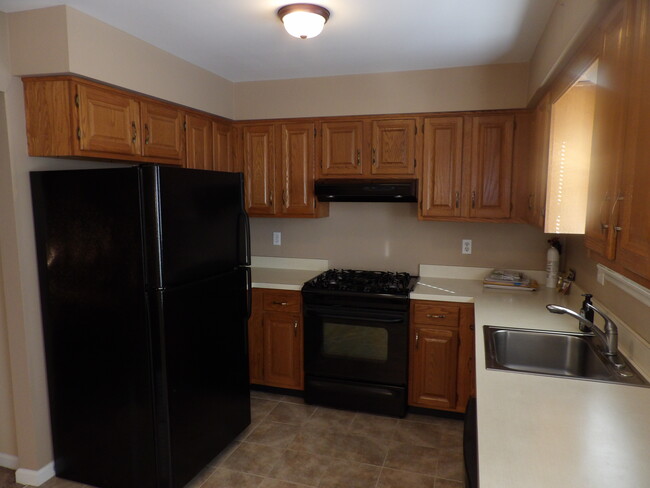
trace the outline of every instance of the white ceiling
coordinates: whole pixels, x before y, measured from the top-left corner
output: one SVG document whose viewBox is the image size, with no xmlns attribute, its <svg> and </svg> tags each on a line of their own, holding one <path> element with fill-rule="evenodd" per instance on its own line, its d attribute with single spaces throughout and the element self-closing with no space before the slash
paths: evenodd
<svg viewBox="0 0 650 488">
<path fill-rule="evenodd" d="M 330 9 L 331 15 L 322 34 L 316 38 L 304 40 L 293 38 L 286 33 L 276 15 L 278 8 L 294 1 L 276 0 L 63 0 L 68 5 L 234 82 L 416 70 L 529 61 L 557 0 L 321 0 L 313 2 Z M 62 4 L 61 0 L 0 0 L 0 11 L 11 12 Z"/>
</svg>

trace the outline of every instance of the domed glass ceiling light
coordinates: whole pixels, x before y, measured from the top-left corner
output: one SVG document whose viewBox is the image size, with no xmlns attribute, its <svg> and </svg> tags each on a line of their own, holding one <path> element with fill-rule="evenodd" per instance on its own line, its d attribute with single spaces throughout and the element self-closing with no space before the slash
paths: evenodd
<svg viewBox="0 0 650 488">
<path fill-rule="evenodd" d="M 325 24 L 329 18 L 330 12 L 326 9 L 317 5 L 300 3 L 302 4 L 296 4 L 286 5 L 278 10 L 277 15 L 282 21 L 287 32 L 294 37 L 304 39 L 315 37 L 321 33 Z"/>
</svg>

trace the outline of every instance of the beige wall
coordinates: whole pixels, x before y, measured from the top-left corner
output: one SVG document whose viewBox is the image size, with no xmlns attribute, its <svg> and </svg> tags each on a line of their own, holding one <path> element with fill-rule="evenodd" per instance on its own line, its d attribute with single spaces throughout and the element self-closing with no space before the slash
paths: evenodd
<svg viewBox="0 0 650 488">
<path fill-rule="evenodd" d="M 124 32 L 72 8 L 61 6 L 8 14 L 12 46 L 12 74 L 19 76 L 71 72 L 180 104 L 229 118 L 233 118 L 233 83 L 142 41 Z"/>
<path fill-rule="evenodd" d="M 602 286 L 596 280 L 597 273 L 596 262 L 587 257 L 587 251 L 583 244 L 583 236 L 569 236 L 567 240 L 567 266 L 576 269 L 576 282 L 585 291 L 592 294 L 609 309 L 647 341 L 650 342 L 650 323 L 648 319 L 649 307 L 636 299 L 608 281 Z"/>
<path fill-rule="evenodd" d="M 333 267 L 402 271 L 417 273 L 419 264 L 440 264 L 464 266 L 505 267 L 542 270 L 545 266 L 546 248 L 546 237 L 540 230 L 524 224 L 507 224 L 436 222 L 418 221 L 416 203 L 343 203 L 330 203 L 330 217 L 310 220 L 301 219 L 251 218 L 252 249 L 253 255 L 328 259 Z M 473 239 L 473 255 L 461 255 L 461 239 Z M 275 230 L 282 232 L 282 246 L 272 246 L 272 234 Z"/>
<path fill-rule="evenodd" d="M 506 64 L 500 65 L 390 73 L 239 83 L 235 84 L 235 118 L 239 120 L 271 118 L 402 113 L 523 108 L 527 103 L 526 95 L 528 68 L 527 64 Z"/>
<path fill-rule="evenodd" d="M 607 6 L 612 4 L 611 0 L 557 0 L 555 7 L 535 51 L 530 63 L 530 72 L 528 90 L 528 99 L 533 98 L 539 89 L 547 83 L 561 65 L 575 50 L 584 39 L 589 30 L 593 26 L 594 22 Z"/>
</svg>

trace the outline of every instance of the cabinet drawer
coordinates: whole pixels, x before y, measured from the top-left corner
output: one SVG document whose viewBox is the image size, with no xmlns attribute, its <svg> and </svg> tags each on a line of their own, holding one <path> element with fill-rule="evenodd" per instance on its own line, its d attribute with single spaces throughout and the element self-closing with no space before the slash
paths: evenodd
<svg viewBox="0 0 650 488">
<path fill-rule="evenodd" d="M 459 307 L 455 306 L 434 304 L 416 303 L 414 306 L 413 322 L 417 324 L 454 326 L 457 327 L 459 324 Z"/>
<path fill-rule="evenodd" d="M 300 292 L 292 291 L 264 291 L 263 307 L 265 311 L 300 312 L 300 303 L 301 297 Z"/>
</svg>

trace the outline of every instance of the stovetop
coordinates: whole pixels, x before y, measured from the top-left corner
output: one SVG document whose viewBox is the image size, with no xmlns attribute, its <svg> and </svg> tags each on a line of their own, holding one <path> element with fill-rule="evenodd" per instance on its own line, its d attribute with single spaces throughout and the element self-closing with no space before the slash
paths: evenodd
<svg viewBox="0 0 650 488">
<path fill-rule="evenodd" d="M 312 279 L 304 284 L 303 291 L 309 291 L 347 293 L 380 294 L 384 295 L 403 296 L 407 297 L 414 287 L 416 279 L 408 273 L 402 272 L 369 271 L 342 269 L 330 269 Z"/>
</svg>

